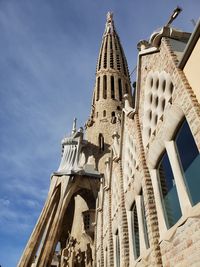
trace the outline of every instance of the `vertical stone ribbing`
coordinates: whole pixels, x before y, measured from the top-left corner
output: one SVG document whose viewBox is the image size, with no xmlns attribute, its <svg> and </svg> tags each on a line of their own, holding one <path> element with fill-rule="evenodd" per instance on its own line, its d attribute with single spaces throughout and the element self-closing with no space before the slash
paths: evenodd
<svg viewBox="0 0 200 267">
<path fill-rule="evenodd" d="M 109 237 L 108 241 L 109 239 L 109 245 L 108 243 L 109 249 L 109 267 L 113 267 L 114 265 L 114 250 L 113 243 L 112 226 L 112 200 L 111 189 L 109 189 L 108 192 L 108 197 L 109 201 L 108 205 L 109 211 Z"/>
<path fill-rule="evenodd" d="M 120 182 L 119 186 L 120 188 L 120 221 L 121 223 L 120 227 L 121 233 L 121 256 L 122 254 L 121 262 L 121 266 L 126 267 L 126 266 L 128 267 L 129 265 L 129 246 L 128 227 L 127 216 L 126 212 L 125 203 L 124 189 L 123 178 L 122 161 L 120 159 L 118 162 Z"/>
<path fill-rule="evenodd" d="M 104 254 L 103 239 L 104 239 L 103 236 L 103 212 L 101 209 L 100 213 L 101 219 L 101 232 L 100 236 L 101 240 L 100 243 L 101 241 L 100 246 L 101 260 L 101 262 L 100 260 L 101 264 L 101 267 L 104 267 Z"/>
<path fill-rule="evenodd" d="M 135 114 L 134 118 L 136 129 L 137 147 L 139 158 L 140 171 L 142 174 L 143 179 L 142 180 L 142 186 L 144 199 L 144 203 L 146 211 L 147 216 L 146 221 L 147 219 L 147 225 L 149 237 L 150 247 L 152 248 L 151 261 L 151 266 L 160 267 L 162 266 L 162 262 L 159 244 L 159 233 L 157 215 L 153 190 L 152 184 L 148 168 L 146 162 L 145 154 L 142 139 L 142 135 L 141 131 L 139 118 L 138 114 Z"/>
</svg>

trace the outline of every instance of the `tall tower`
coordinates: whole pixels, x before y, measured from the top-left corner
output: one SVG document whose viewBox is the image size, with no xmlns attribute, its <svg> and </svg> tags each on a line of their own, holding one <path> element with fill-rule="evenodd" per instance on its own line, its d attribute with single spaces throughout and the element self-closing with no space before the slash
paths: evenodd
<svg viewBox="0 0 200 267">
<path fill-rule="evenodd" d="M 123 95 L 127 93 L 131 103 L 131 89 L 128 68 L 125 56 L 118 36 L 115 30 L 112 14 L 108 12 L 106 26 L 99 55 L 96 74 L 96 80 L 90 118 L 86 124 L 86 134 L 87 140 L 84 140 L 83 129 L 76 130 L 76 121 L 74 121 L 72 132 L 70 136 L 64 138 L 62 142 L 62 156 L 60 165 L 57 171 L 52 174 L 50 187 L 46 202 L 36 225 L 25 248 L 21 258 L 17 267 L 42 267 L 59 266 L 63 267 L 68 266 L 92 266 L 95 253 L 95 242 L 94 225 L 96 210 L 96 201 L 99 190 L 101 174 L 105 172 L 104 160 L 109 152 L 109 148 L 112 143 L 112 134 L 118 130 L 122 107 Z M 56 247 L 60 247 L 60 251 L 55 254 Z M 57 264 L 53 263 L 56 257 Z"/>
<path fill-rule="evenodd" d="M 130 81 L 128 67 L 122 46 L 121 45 L 119 37 L 115 29 L 112 12 L 108 12 L 106 24 L 98 59 L 96 71 L 96 81 L 93 96 L 91 114 L 86 126 L 86 132 L 87 140 L 99 148 L 100 151 L 103 150 L 107 151 L 112 142 L 112 134 L 117 128 L 117 122 L 121 114 L 123 97 L 124 94 L 128 94 L 130 103 L 132 102 Z"/>
</svg>

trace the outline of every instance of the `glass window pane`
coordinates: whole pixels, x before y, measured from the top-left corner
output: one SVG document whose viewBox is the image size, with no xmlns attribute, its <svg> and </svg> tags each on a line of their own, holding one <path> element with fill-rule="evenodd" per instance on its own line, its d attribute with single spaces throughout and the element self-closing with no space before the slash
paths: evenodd
<svg viewBox="0 0 200 267">
<path fill-rule="evenodd" d="M 149 239 L 147 225 L 147 219 L 146 219 L 147 217 L 145 208 L 144 204 L 144 200 L 143 191 L 141 191 L 142 201 L 142 212 L 144 227 L 144 232 L 145 238 L 146 248 L 149 248 L 150 247 L 149 243 Z"/>
<path fill-rule="evenodd" d="M 185 178 L 185 182 L 191 199 L 194 205 L 200 201 L 199 186 L 200 188 L 200 179 L 199 175 L 200 169 L 200 158 L 198 149 L 195 142 L 189 126 L 186 120 L 185 120 L 182 125 L 176 137 L 176 143 L 178 150 L 181 164 L 184 172 Z"/>
<path fill-rule="evenodd" d="M 131 220 L 132 224 L 132 233 L 133 247 L 135 259 L 137 259 L 140 255 L 140 251 L 139 234 L 139 230 L 138 219 L 136 206 L 135 203 L 132 209 L 132 216 Z"/>
<path fill-rule="evenodd" d="M 167 153 L 165 151 L 164 155 L 161 160 L 159 167 L 160 187 L 161 190 L 162 200 L 164 210 L 166 221 L 168 228 L 172 227 L 178 220 L 181 216 L 182 215 L 179 201 L 175 182 L 171 167 Z"/>
</svg>

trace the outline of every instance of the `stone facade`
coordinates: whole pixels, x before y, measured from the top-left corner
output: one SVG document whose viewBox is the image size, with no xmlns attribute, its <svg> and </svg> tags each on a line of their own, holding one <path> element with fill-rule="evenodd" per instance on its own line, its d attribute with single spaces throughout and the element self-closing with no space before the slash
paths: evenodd
<svg viewBox="0 0 200 267">
<path fill-rule="evenodd" d="M 188 52 L 188 42 L 190 34 L 182 32 L 166 26 L 157 32 L 153 33 L 149 41 L 141 41 L 138 45 L 139 52 L 138 56 L 136 88 L 132 96 L 127 64 L 120 41 L 115 29 L 112 14 L 108 13 L 105 31 L 103 37 L 97 65 L 96 80 L 90 117 L 86 123 L 86 140 L 83 139 L 83 129 L 77 131 L 75 123 L 70 137 L 64 138 L 62 143 L 63 153 L 59 170 L 52 175 L 50 190 L 45 206 L 19 263 L 19 267 L 40 266 L 71 266 L 123 267 L 130 266 L 168 267 L 191 266 L 196 267 L 200 265 L 200 197 L 198 192 L 199 184 L 200 159 L 199 155 L 200 145 L 200 105 L 192 87 L 192 82 L 187 79 L 188 70 L 182 62 Z M 199 23 L 194 31 L 199 34 Z M 61 246 L 55 254 L 57 244 Z M 199 41 L 196 33 L 194 40 Z"/>
</svg>

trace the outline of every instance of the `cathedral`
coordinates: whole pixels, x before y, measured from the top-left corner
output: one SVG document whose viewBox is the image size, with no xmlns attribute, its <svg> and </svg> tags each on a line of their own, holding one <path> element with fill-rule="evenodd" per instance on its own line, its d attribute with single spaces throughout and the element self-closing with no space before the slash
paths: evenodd
<svg viewBox="0 0 200 267">
<path fill-rule="evenodd" d="M 97 63 L 95 84 L 91 104 L 91 111 L 84 128 L 77 129 L 75 118 L 70 136 L 66 136 L 62 141 L 62 156 L 58 170 L 52 174 L 48 195 L 42 211 L 19 262 L 18 267 L 159 267 L 200 267 L 200 155 L 200 74 L 200 21 L 196 26 L 192 34 L 175 29 L 170 25 L 180 10 L 175 10 L 167 24 L 151 34 L 150 40 L 143 40 L 138 43 L 137 76 L 132 89 L 126 57 L 114 24 L 112 13 L 108 12 Z"/>
</svg>

